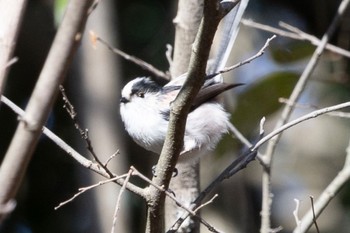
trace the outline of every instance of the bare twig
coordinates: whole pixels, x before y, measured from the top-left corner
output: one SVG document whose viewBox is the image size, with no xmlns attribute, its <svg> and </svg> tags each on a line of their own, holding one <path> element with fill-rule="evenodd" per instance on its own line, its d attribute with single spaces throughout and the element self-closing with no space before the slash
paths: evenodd
<svg viewBox="0 0 350 233">
<path fill-rule="evenodd" d="M 173 194 L 174 193 L 170 192 L 163 187 L 158 185 L 148 178 L 138 171 L 135 167 L 131 166 L 132 172 L 133 170 L 133 175 L 135 175 L 137 176 L 148 183 L 152 186 L 159 190 L 163 192 L 179 206 L 184 209 L 192 215 L 194 216 L 195 214 L 196 213 L 189 209 L 185 206 L 179 201 L 176 198 Z"/>
<path fill-rule="evenodd" d="M 294 209 L 293 214 L 296 224 L 296 229 L 300 228 L 301 222 L 298 215 L 299 213 L 300 200 L 299 200 L 295 198 L 294 200 L 296 204 L 295 211 Z"/>
<path fill-rule="evenodd" d="M 116 151 L 116 152 L 111 155 L 103 165 L 105 167 L 107 167 L 110 161 L 118 155 L 119 155 L 119 150 Z"/>
<path fill-rule="evenodd" d="M 65 90 L 61 84 L 59 88 L 63 98 L 64 103 L 63 107 L 67 112 L 73 121 L 74 123 L 75 128 L 79 131 L 80 135 L 85 142 L 88 150 L 90 152 L 97 164 L 101 166 L 110 176 L 111 179 L 113 176 L 112 172 L 108 169 L 106 165 L 101 162 L 94 150 L 92 144 L 91 140 L 88 133 L 88 129 L 83 130 L 79 123 L 77 119 L 77 115 L 78 115 L 73 105 L 69 100 Z"/>
<path fill-rule="evenodd" d="M 277 28 L 263 24 L 252 21 L 253 20 L 242 19 L 242 21 L 241 21 L 243 25 L 247 26 L 261 30 L 267 31 L 278 35 L 281 36 L 290 38 L 298 40 L 308 41 L 312 44 L 316 46 L 318 46 L 319 45 L 321 41 L 316 37 L 306 33 L 297 28 L 282 22 L 280 22 L 280 26 L 286 28 L 290 31 L 287 31 Z M 346 57 L 350 57 L 350 52 L 346 50 L 331 44 L 327 44 L 326 49 L 335 53 L 342 55 Z"/>
<path fill-rule="evenodd" d="M 170 66 L 169 70 L 171 70 L 173 60 L 172 62 L 172 59 L 173 49 L 172 45 L 168 44 L 166 46 L 166 51 L 165 55 L 167 60 L 169 64 L 169 68 Z"/>
<path fill-rule="evenodd" d="M 128 174 L 125 174 L 120 176 L 114 177 L 112 178 L 107 180 L 101 181 L 97 183 L 90 186 L 84 187 L 78 189 L 78 193 L 74 194 L 74 196 L 69 199 L 65 201 L 60 203 L 59 205 L 54 208 L 56 210 L 65 205 L 71 202 L 76 198 L 87 191 L 99 186 L 112 182 L 113 182 L 120 179 L 127 177 Z"/>
<path fill-rule="evenodd" d="M 259 128 L 259 133 L 260 135 L 264 135 L 265 133 L 264 127 L 266 119 L 265 117 L 262 117 L 260 121 Z"/>
<path fill-rule="evenodd" d="M 207 76 L 213 77 L 217 75 L 225 73 L 233 70 L 248 63 L 249 63 L 254 60 L 261 56 L 265 53 L 265 49 L 269 46 L 270 42 L 275 38 L 276 38 L 276 35 L 271 36 L 273 37 L 268 38 L 262 48 L 254 55 L 245 60 L 238 63 L 229 67 L 225 67 L 225 68 L 215 73 L 211 74 L 210 74 Z"/>
<path fill-rule="evenodd" d="M 120 207 L 120 203 L 122 195 L 124 192 L 131 176 L 133 171 L 132 169 L 129 169 L 129 172 L 128 172 L 126 177 L 120 190 L 119 193 L 117 200 L 114 214 L 113 218 L 113 222 L 112 226 L 111 233 L 114 233 L 115 231 L 117 220 L 118 214 Z"/>
<path fill-rule="evenodd" d="M 254 150 L 258 149 L 261 145 L 274 138 L 274 137 L 279 135 L 284 131 L 289 128 L 307 120 L 309 120 L 328 113 L 334 111 L 341 109 L 350 107 L 350 102 L 346 102 L 340 104 L 320 109 L 312 112 L 296 119 L 285 124 L 278 128 L 274 130 L 270 133 L 257 142 L 251 150 Z"/>
<path fill-rule="evenodd" d="M 279 22 L 279 25 L 284 28 L 288 30 L 293 32 L 298 35 L 305 40 L 307 40 L 312 44 L 316 46 L 318 46 L 321 42 L 318 38 L 312 35 L 306 33 L 296 27 L 295 27 L 284 22 Z M 328 50 L 346 57 L 350 58 L 350 51 L 343 49 L 334 45 L 330 44 L 327 43 L 325 47 Z"/>
<path fill-rule="evenodd" d="M 215 180 L 210 183 L 199 195 L 193 203 L 190 208 L 192 209 L 196 209 L 208 194 L 219 184 L 224 180 L 230 177 L 242 169 L 247 166 L 247 164 L 254 160 L 257 153 L 256 151 L 247 150 L 247 151 L 243 153 L 236 159 L 227 167 L 225 168 L 223 172 L 216 177 Z M 181 225 L 189 215 L 188 213 L 184 213 L 181 217 L 177 219 L 177 221 L 173 224 L 168 232 L 176 232 L 179 228 Z"/>
<path fill-rule="evenodd" d="M 289 128 L 297 125 L 304 121 L 309 120 L 332 111 L 335 111 L 344 108 L 350 107 L 350 102 L 344 103 L 332 106 L 315 111 L 305 115 L 290 122 L 273 131 L 262 138 L 252 147 L 248 150 L 244 152 L 227 167 L 221 174 L 204 189 L 193 203 L 195 203 L 191 206 L 191 210 L 192 209 L 196 208 L 203 199 L 219 184 L 224 180 L 230 177 L 248 165 L 252 161 L 254 160 L 259 147 L 275 137 L 284 131 Z M 186 213 L 180 218 L 175 222 L 171 229 L 177 230 L 181 224 L 186 218 L 189 215 Z M 348 171 L 350 176 L 350 161 Z M 350 145 L 349 147 L 349 158 L 350 156 Z"/>
<path fill-rule="evenodd" d="M 194 213 L 196 213 L 201 209 L 206 206 L 212 203 L 213 203 L 214 199 L 216 199 L 218 196 L 218 194 L 215 194 L 210 200 L 198 206 L 194 211 Z"/>
<path fill-rule="evenodd" d="M 315 105 L 309 104 L 292 103 L 287 99 L 283 98 L 279 98 L 279 102 L 282 103 L 290 105 L 294 105 L 292 106 L 296 108 L 307 109 L 314 109 L 316 110 L 321 108 Z M 350 118 L 350 113 L 338 111 L 335 111 L 327 113 L 327 115 L 337 117 L 346 118 Z"/>
<path fill-rule="evenodd" d="M 311 207 L 313 215 L 313 222 L 316 228 L 317 233 L 320 233 L 316 218 L 314 206 L 314 200 L 313 196 L 310 196 L 311 203 Z"/>
<path fill-rule="evenodd" d="M 24 12 L 26 8 L 27 0 L 19 0 L 14 3 L 12 0 L 2 0 L 0 3 L 0 14 L 2 19 L 4 19 L 0 21 L 0 79 L 0 97 L 2 93 L 6 84 L 7 74 L 9 69 L 8 69 L 11 64 L 14 61 L 12 57 L 14 49 L 16 45 L 17 37 L 21 24 Z"/>
<path fill-rule="evenodd" d="M 110 176 L 102 167 L 95 163 L 90 160 L 86 159 L 85 157 L 80 154 L 64 141 L 59 137 L 47 128 L 43 126 L 43 134 L 45 135 L 51 140 L 59 147 L 75 160 L 81 165 L 86 168 L 91 170 L 98 174 L 99 174 L 106 178 L 109 178 Z M 24 112 L 24 111 L 11 101 L 7 98 L 5 96 L 1 96 L 1 102 L 2 102 L 18 115 L 23 118 Z M 145 199 L 145 195 L 143 189 L 136 186 L 130 183 L 128 183 L 127 188 L 128 190 Z M 122 185 L 123 183 L 122 181 L 117 184 Z M 115 173 L 113 176 L 116 177 Z M 118 180 L 115 181 L 118 182 Z"/>
<path fill-rule="evenodd" d="M 164 80 L 168 81 L 170 80 L 170 76 L 166 73 L 158 69 L 152 65 L 134 56 L 128 54 L 118 49 L 113 47 L 107 42 L 101 38 L 92 31 L 90 31 L 90 38 L 94 47 L 96 47 L 96 42 L 100 42 L 100 43 L 108 48 L 112 52 L 117 54 L 122 57 L 126 60 L 130 61 L 139 66 L 145 70 Z"/>
<path fill-rule="evenodd" d="M 340 5 L 336 14 L 331 24 L 324 35 L 323 35 L 322 39 L 303 72 L 296 85 L 289 99 L 293 103 L 297 102 L 318 62 L 321 55 L 324 50 L 327 43 L 329 39 L 333 34 L 340 19 L 343 15 L 348 4 L 349 0 L 343 0 Z M 271 164 L 276 147 L 281 137 L 281 133 L 279 135 L 270 140 L 268 144 L 264 160 L 268 166 L 264 167 L 264 170 L 262 176 L 262 192 L 263 196 L 262 199 L 261 224 L 260 233 L 268 233 L 271 228 L 271 224 L 270 220 L 272 199 L 271 188 Z M 286 105 L 283 110 L 280 118 L 275 127 L 275 129 L 279 128 L 287 122 L 294 108 L 292 106 Z"/>
<path fill-rule="evenodd" d="M 293 233 L 302 233 L 307 232 L 312 225 L 315 218 L 316 220 L 322 212 L 341 189 L 350 179 L 350 140 L 348 146 L 346 150 L 346 156 L 343 168 L 342 169 L 326 188 L 319 197 L 314 204 L 314 208 L 309 210 L 306 214 L 301 220 L 301 224 L 300 229 L 294 229 Z"/>
<path fill-rule="evenodd" d="M 148 183 L 152 186 L 159 190 L 159 191 L 164 192 L 167 196 L 168 197 L 176 203 L 176 205 L 183 209 L 190 215 L 198 219 L 199 219 L 199 221 L 209 229 L 210 229 L 214 232 L 218 232 L 216 229 L 199 216 L 197 214 L 197 210 L 194 211 L 184 205 L 175 197 L 173 193 L 168 190 L 165 189 L 165 188 L 158 185 L 148 178 L 138 171 L 135 167 L 131 166 L 130 168 L 132 171 L 132 175 L 136 175 L 137 176 Z"/>
<path fill-rule="evenodd" d="M 249 142 L 249 140 L 245 138 L 243 134 L 231 123 L 229 123 L 229 129 L 234 136 L 244 145 L 249 148 L 253 145 Z"/>
<path fill-rule="evenodd" d="M 220 1 L 204 0 L 203 11 L 199 13 L 199 16 L 203 15 L 194 43 L 191 41 L 190 47 L 181 47 L 187 51 L 180 51 L 187 53 L 188 49 L 193 48 L 189 51 L 191 55 L 189 63 L 185 62 L 188 60 L 182 60 L 181 63 L 185 61 L 184 68 L 188 67 L 188 73 L 187 78 L 181 90 L 172 104 L 170 112 L 170 116 L 167 134 L 164 143 L 157 165 L 157 177 L 153 177 L 154 182 L 166 188 L 168 188 L 178 157 L 182 149 L 187 115 L 191 107 L 191 103 L 205 81 L 207 64 L 211 45 L 220 20 L 227 14 L 227 9 L 230 5 L 232 9 L 240 1 L 225 1 L 227 4 L 224 10 Z M 162 226 L 158 219 L 164 215 L 162 210 L 165 200 L 165 195 L 160 192 L 151 186 L 150 189 L 155 198 L 150 199 L 147 218 L 147 232 L 162 232 L 164 226 Z M 179 71 L 181 69 L 174 69 L 179 60 L 175 59 L 179 54 L 177 53 L 179 48 L 175 47 L 178 41 L 178 37 L 176 40 L 174 53 L 174 63 L 172 69 L 172 74 Z M 198 184 L 198 180 L 192 179 L 192 186 L 194 190 L 198 190 Z M 190 14 L 190 19 L 192 22 L 201 17 L 194 17 Z M 184 6 L 188 7 L 187 1 L 180 1 Z M 180 18 L 177 18 L 178 25 L 180 28 Z M 197 221 L 194 221 L 194 226 L 198 225 Z M 201 5 L 199 3 L 196 7 Z M 176 210 L 176 206 L 173 210 Z"/>
<path fill-rule="evenodd" d="M 18 58 L 16 57 L 14 57 L 8 61 L 3 67 L 0 67 L 0 71 L 1 73 L 2 69 L 6 69 L 11 66 L 18 61 Z"/>
<path fill-rule="evenodd" d="M 12 212 L 15 208 L 17 206 L 17 202 L 13 199 L 12 199 L 10 200 L 5 204 L 1 205 L 0 206 L 0 215 L 7 215 L 11 213 L 12 213 Z"/>
<path fill-rule="evenodd" d="M 91 6 L 92 0 L 83 1 L 77 0 L 71 0 L 68 4 L 65 15 L 55 37 L 51 48 L 25 111 L 24 115 L 19 123 L 15 133 L 1 165 L 0 172 L 0 205 L 6 203 L 15 197 L 20 186 L 30 160 L 42 132 L 42 128 L 48 118 L 50 111 L 57 96 L 58 86 L 62 83 L 80 41 L 81 37 L 87 17 L 87 9 Z M 1 215 L 0 219 L 5 216 Z"/>
<path fill-rule="evenodd" d="M 255 22 L 253 20 L 249 19 L 242 19 L 241 22 L 244 26 L 246 26 L 257 29 L 273 33 L 274 34 L 289 38 L 301 40 L 302 38 L 294 33 L 293 33 L 276 28 L 271 26 Z"/>
<path fill-rule="evenodd" d="M 282 226 L 278 226 L 278 227 L 271 229 L 270 228 L 270 233 L 275 233 L 279 232 L 283 230 L 283 227 Z"/>
</svg>

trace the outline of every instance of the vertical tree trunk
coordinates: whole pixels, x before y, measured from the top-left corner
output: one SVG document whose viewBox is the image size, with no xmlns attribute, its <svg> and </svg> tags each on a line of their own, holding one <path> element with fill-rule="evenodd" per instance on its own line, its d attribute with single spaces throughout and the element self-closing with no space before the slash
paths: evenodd
<svg viewBox="0 0 350 233">
<path fill-rule="evenodd" d="M 201 21 L 203 13 L 203 0 L 179 0 L 177 16 L 174 20 L 176 31 L 174 47 L 174 54 L 172 66 L 170 70 L 173 78 L 187 72 L 192 50 L 192 46 L 198 31 L 199 25 Z M 199 179 L 199 164 L 181 164 L 183 165 L 176 165 L 179 172 L 178 176 L 172 179 L 170 185 L 170 189 L 175 193 L 177 198 L 183 203 L 190 204 L 198 195 L 200 186 Z M 172 201 L 168 200 L 166 201 L 165 218 L 165 225 L 167 230 L 178 218 L 184 211 Z M 192 218 L 188 218 L 186 222 L 182 226 L 182 231 L 189 232 L 198 232 L 199 228 L 199 223 Z"/>
<path fill-rule="evenodd" d="M 125 151 L 122 145 L 125 145 L 121 136 L 122 127 L 117 119 L 119 115 L 119 106 L 117 102 L 120 97 L 120 84 L 121 78 L 118 57 L 102 45 L 98 44 L 95 50 L 89 38 L 89 30 L 93 30 L 97 35 L 103 38 L 111 44 L 117 47 L 118 39 L 113 32 L 118 25 L 115 24 L 116 13 L 113 0 L 102 1 L 97 7 L 91 15 L 87 24 L 87 28 L 82 45 L 81 62 L 80 66 L 81 70 L 81 78 L 75 86 L 79 87 L 83 90 L 79 105 L 83 110 L 79 116 L 82 117 L 85 126 L 89 129 L 94 149 L 103 163 L 118 149 Z M 114 211 L 120 187 L 115 185 L 108 185 L 94 190 L 94 194 L 96 202 L 96 209 L 101 232 L 110 232 Z M 122 206 L 118 216 L 118 232 L 131 232 L 128 228 L 130 225 L 127 217 L 129 208 Z M 121 173 L 127 170 L 125 162 L 125 154 L 118 156 L 108 164 L 109 169 L 117 173 Z M 101 180 L 101 177 L 91 173 L 94 184 Z"/>
</svg>

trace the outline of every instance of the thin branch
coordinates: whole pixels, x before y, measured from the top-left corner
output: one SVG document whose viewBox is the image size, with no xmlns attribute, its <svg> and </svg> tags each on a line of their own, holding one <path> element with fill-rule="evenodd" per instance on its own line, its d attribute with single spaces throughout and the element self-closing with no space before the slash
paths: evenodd
<svg viewBox="0 0 350 233">
<path fill-rule="evenodd" d="M 321 108 L 315 105 L 309 104 L 292 103 L 287 99 L 283 98 L 279 98 L 279 102 L 282 103 L 290 105 L 293 105 L 293 107 L 301 109 L 314 109 L 316 110 Z M 336 117 L 345 118 L 350 118 L 350 113 L 338 111 L 335 111 L 327 113 L 327 115 Z"/>
<path fill-rule="evenodd" d="M 215 0 L 204 0 L 203 17 L 195 40 L 192 47 L 187 78 L 178 95 L 171 105 L 169 122 L 167 134 L 164 143 L 157 165 L 156 173 L 158 177 L 153 177 L 153 181 L 159 185 L 168 188 L 173 171 L 177 162 L 178 157 L 183 147 L 183 142 L 185 130 L 186 119 L 191 107 L 191 104 L 198 93 L 205 80 L 207 63 L 209 56 L 210 48 L 218 25 L 220 21 L 228 12 L 223 7 L 219 1 Z M 147 227 L 146 231 L 154 233 L 162 232 L 164 227 L 158 219 L 164 215 L 164 211 L 165 195 L 158 190 L 151 186 L 150 189 L 154 198 L 150 198 L 148 204 Z M 231 4 L 232 9 L 240 1 L 232 2 L 227 2 L 226 8 Z M 175 57 L 177 50 L 174 50 Z M 174 72 L 172 68 L 172 73 Z"/>
<path fill-rule="evenodd" d="M 248 63 L 249 63 L 254 60 L 261 56 L 265 53 L 265 49 L 269 46 L 270 42 L 275 38 L 276 38 L 276 35 L 271 36 L 273 37 L 268 38 L 262 48 L 254 55 L 247 59 L 229 67 L 225 67 L 225 68 L 215 73 L 207 75 L 210 77 L 213 77 L 217 75 L 225 73 L 233 70 Z"/>
<path fill-rule="evenodd" d="M 317 222 L 315 213 L 314 204 L 314 200 L 313 196 L 310 196 L 311 203 L 311 207 L 313 215 L 313 222 L 316 228 L 317 233 L 320 233 Z"/>
<path fill-rule="evenodd" d="M 173 193 L 168 190 L 167 190 L 163 187 L 158 185 L 148 178 L 138 171 L 135 167 L 131 166 L 132 172 L 133 170 L 133 175 L 135 175 L 137 176 L 148 183 L 152 186 L 159 190 L 159 191 L 163 192 L 179 206 L 185 210 L 190 214 L 194 216 L 196 215 L 196 213 L 190 209 L 189 209 L 185 206 L 179 201 L 176 198 Z"/>
<path fill-rule="evenodd" d="M 167 197 L 168 197 L 176 203 L 176 205 L 183 209 L 190 215 L 198 219 L 199 219 L 200 222 L 209 229 L 212 229 L 214 233 L 215 232 L 219 232 L 217 230 L 203 219 L 199 216 L 198 216 L 196 211 L 194 211 L 187 207 L 182 204 L 174 195 L 171 191 L 167 190 L 163 187 L 158 185 L 148 178 L 138 171 L 135 167 L 131 166 L 130 169 L 134 172 L 131 174 L 137 176 L 151 185 L 160 191 L 165 193 Z"/>
<path fill-rule="evenodd" d="M 334 111 L 350 107 L 350 102 L 346 102 L 340 104 L 320 109 L 307 114 L 287 123 L 278 128 L 274 130 L 270 133 L 257 142 L 253 148 L 250 150 L 257 150 L 260 146 L 274 138 L 274 137 L 279 135 L 289 128 L 307 120 L 309 120 L 328 113 Z"/>
<path fill-rule="evenodd" d="M 350 107 L 350 102 L 344 103 L 332 106 L 315 111 L 300 117 L 288 123 L 273 131 L 259 140 L 253 147 L 248 150 L 244 152 L 236 159 L 213 181 L 204 189 L 193 203 L 190 209 L 195 209 L 206 196 L 216 187 L 224 180 L 230 177 L 247 166 L 250 162 L 254 160 L 257 152 L 261 146 L 267 142 L 283 132 L 287 129 L 291 127 L 296 126 L 303 122 L 314 118 L 332 111 L 334 111 L 345 108 Z M 186 213 L 178 219 L 171 228 L 171 232 L 175 232 L 186 218 L 187 218 L 188 214 Z M 350 156 L 350 141 L 349 143 L 349 158 Z M 349 174 L 350 172 L 350 161 L 349 163 Z M 262 120 L 261 126 L 264 120 Z"/>
<path fill-rule="evenodd" d="M 172 65 L 173 61 L 172 59 L 173 49 L 172 45 L 168 44 L 166 44 L 166 50 L 165 55 L 170 67 L 169 70 L 171 70 Z"/>
<path fill-rule="evenodd" d="M 293 214 L 296 224 L 296 229 L 300 229 L 301 223 L 301 222 L 298 215 L 299 213 L 300 200 L 299 200 L 295 198 L 294 200 L 296 204 L 295 211 L 294 209 Z"/>
<path fill-rule="evenodd" d="M 50 130 L 48 128 L 44 127 L 43 128 L 43 134 L 45 135 L 59 147 L 71 157 L 84 167 L 106 178 L 109 178 L 110 176 L 102 167 L 95 163 L 90 160 L 86 159 L 85 157 L 80 154 L 64 141 Z M 24 113 L 24 111 L 11 101 L 7 98 L 5 96 L 1 96 L 1 101 L 20 117 L 23 117 Z M 128 190 L 145 199 L 145 197 L 144 190 L 130 183 L 126 186 Z M 123 185 L 123 182 L 118 182 L 118 180 L 115 181 L 120 185 Z M 113 174 L 114 178 L 118 175 Z"/>
<path fill-rule="evenodd" d="M 68 69 L 80 41 L 87 18 L 87 9 L 91 6 L 92 0 L 85 1 L 75 0 L 71 0 L 68 4 L 65 15 L 55 37 L 51 48 L 37 82 L 26 108 L 25 114 L 20 121 L 1 165 L 0 172 L 0 205 L 6 203 L 15 197 L 17 193 L 41 134 L 41 131 L 48 117 L 58 92 L 58 87 L 64 80 Z M 0 220 L 4 217 L 0 215 Z"/>
<path fill-rule="evenodd" d="M 11 199 L 11 200 L 4 204 L 0 205 L 0 215 L 7 215 L 11 213 L 12 213 L 12 211 L 16 208 L 17 204 L 17 202 L 13 199 Z"/>
<path fill-rule="evenodd" d="M 64 103 L 63 107 L 67 112 L 73 121 L 75 128 L 79 131 L 80 135 L 82 138 L 86 143 L 87 149 L 91 154 L 93 157 L 94 161 L 104 169 L 110 176 L 111 179 L 113 176 L 112 172 L 106 167 L 106 165 L 101 162 L 94 150 L 92 144 L 91 140 L 88 133 L 88 129 L 83 130 L 79 123 L 77 119 L 77 115 L 78 115 L 73 105 L 68 98 L 68 97 L 63 86 L 61 85 L 60 84 L 59 88 L 63 98 Z"/>
<path fill-rule="evenodd" d="M 116 232 L 115 231 L 117 221 L 118 213 L 120 208 L 120 204 L 121 198 L 125 190 L 133 171 L 131 170 L 133 169 L 129 169 L 129 172 L 127 174 L 126 179 L 125 179 L 121 188 L 119 192 L 119 194 L 117 200 L 114 214 L 112 227 L 111 232 L 112 233 Z"/>
<path fill-rule="evenodd" d="M 2 19 L 0 22 L 0 28 L 1 32 L 0 39 L 0 97 L 3 91 L 6 84 L 7 74 L 9 69 L 8 69 L 11 64 L 14 60 L 12 57 L 16 44 L 18 33 L 21 26 L 22 19 L 27 5 L 27 0 L 19 0 L 15 2 L 11 0 L 0 0 L 0 14 Z"/>
<path fill-rule="evenodd" d="M 279 25 L 284 28 L 295 33 L 301 37 L 302 38 L 309 41 L 312 44 L 316 46 L 318 46 L 321 42 L 318 38 L 312 35 L 306 33 L 296 27 L 295 27 L 284 22 L 279 22 Z M 327 43 L 325 47 L 326 49 L 330 51 L 341 55 L 346 57 L 350 58 L 350 51 L 344 49 L 331 44 Z"/>
<path fill-rule="evenodd" d="M 252 147 L 252 145 L 247 138 L 245 138 L 243 134 L 230 122 L 228 126 L 230 131 L 233 135 L 235 137 L 244 145 L 248 148 Z"/>
<path fill-rule="evenodd" d="M 139 66 L 145 70 L 153 74 L 157 77 L 158 77 L 164 80 L 161 81 L 169 81 L 170 79 L 170 75 L 158 69 L 152 65 L 134 56 L 128 54 L 112 46 L 107 42 L 101 38 L 92 31 L 89 32 L 90 36 L 90 39 L 94 47 L 96 47 L 96 42 L 100 42 L 101 44 L 105 46 L 111 51 L 116 54 L 117 54 L 126 60 L 130 61 Z"/>
<path fill-rule="evenodd" d="M 242 19 L 242 24 L 246 26 L 273 33 L 278 35 L 280 36 L 287 37 L 293 39 L 305 41 L 309 41 L 313 45 L 317 46 L 322 42 L 316 37 L 311 35 L 304 32 L 297 28 L 282 22 L 280 22 L 280 26 L 286 28 L 290 31 L 287 31 L 277 28 L 263 24 L 255 22 L 249 19 Z M 350 57 L 350 53 L 349 51 L 336 46 L 331 44 L 327 44 L 326 49 L 333 52 L 341 55 L 346 57 Z"/>
<path fill-rule="evenodd" d="M 112 178 L 107 180 L 101 181 L 95 184 L 85 187 L 79 188 L 77 193 L 72 197 L 65 201 L 61 202 L 58 206 L 54 207 L 55 210 L 59 209 L 61 207 L 71 202 L 76 198 L 87 191 L 99 186 L 101 186 L 108 183 L 113 182 L 120 179 L 125 178 L 127 178 L 128 174 L 125 174 L 120 176 L 114 177 Z M 124 182 L 122 183 L 125 183 L 125 179 Z"/>
<path fill-rule="evenodd" d="M 224 169 L 224 171 L 219 174 L 199 195 L 193 202 L 193 203 L 190 208 L 192 209 L 196 209 L 208 194 L 224 180 L 232 176 L 239 171 L 246 167 L 250 162 L 254 160 L 257 154 L 257 152 L 255 151 L 247 150 L 244 152 L 235 159 L 229 166 Z M 189 215 L 188 213 L 184 213 L 182 216 L 175 221 L 168 232 L 177 232 L 177 231 L 182 224 Z"/>
<path fill-rule="evenodd" d="M 342 169 L 321 194 L 314 204 L 314 208 L 309 210 L 306 214 L 302 219 L 300 229 L 298 228 L 294 229 L 293 233 L 302 233 L 307 232 L 312 225 L 315 219 L 317 219 L 322 212 L 341 189 L 350 179 L 350 139 L 346 151 L 346 156 L 343 168 Z"/>
<path fill-rule="evenodd" d="M 120 154 L 119 149 L 109 157 L 103 165 L 105 167 L 107 167 L 110 161 L 116 157 L 116 156 Z"/>
<path fill-rule="evenodd" d="M 337 26 L 347 7 L 349 0 L 343 0 L 340 4 L 337 13 L 333 19 L 331 24 L 323 36 L 321 41 L 311 58 L 299 79 L 289 99 L 293 103 L 297 102 L 301 94 L 304 90 L 306 85 L 322 54 L 329 39 L 333 34 Z M 261 224 L 260 233 L 268 233 L 271 228 L 271 224 L 270 220 L 272 199 L 271 198 L 271 164 L 276 147 L 281 137 L 281 133 L 269 141 L 264 159 L 264 160 L 268 166 L 264 168 L 262 176 L 262 191 L 263 195 L 262 199 Z M 287 122 L 290 117 L 294 107 L 286 105 L 283 110 L 279 119 L 275 127 L 275 129 L 279 128 Z"/>
<path fill-rule="evenodd" d="M 201 209 L 206 206 L 212 203 L 213 203 L 213 201 L 220 195 L 216 194 L 210 199 L 210 200 L 204 203 L 197 207 L 194 211 L 194 213 L 196 213 Z"/>
<path fill-rule="evenodd" d="M 289 32 L 267 25 L 256 22 L 250 19 L 242 19 L 241 22 L 244 26 L 246 26 L 257 29 L 273 33 L 273 34 L 277 34 L 277 35 L 294 39 L 301 40 L 302 40 L 302 37 L 294 33 Z"/>
<path fill-rule="evenodd" d="M 16 57 L 14 57 L 8 61 L 3 67 L 0 67 L 0 73 L 3 69 L 4 70 L 11 66 L 18 61 L 18 58 Z"/>
</svg>

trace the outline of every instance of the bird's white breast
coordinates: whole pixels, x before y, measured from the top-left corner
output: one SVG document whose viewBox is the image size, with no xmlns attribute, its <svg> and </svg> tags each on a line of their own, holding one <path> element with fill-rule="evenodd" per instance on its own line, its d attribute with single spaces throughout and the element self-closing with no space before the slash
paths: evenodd
<svg viewBox="0 0 350 233">
<path fill-rule="evenodd" d="M 162 118 L 162 116 L 157 109 L 153 106 L 155 100 L 150 99 L 144 100 L 146 99 L 134 98 L 131 103 L 121 104 L 120 112 L 121 117 L 129 134 L 134 140 L 138 144 L 146 149 L 154 152 L 159 154 L 161 150 L 164 140 L 167 129 L 168 122 Z"/>
</svg>

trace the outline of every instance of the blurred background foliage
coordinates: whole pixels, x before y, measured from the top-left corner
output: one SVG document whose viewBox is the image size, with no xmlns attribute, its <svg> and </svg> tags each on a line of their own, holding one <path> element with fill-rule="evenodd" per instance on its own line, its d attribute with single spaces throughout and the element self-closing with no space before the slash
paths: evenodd
<svg viewBox="0 0 350 233">
<path fill-rule="evenodd" d="M 55 232 L 77 233 L 82 232 L 106 232 L 111 226 L 113 216 L 100 208 L 102 200 L 113 209 L 118 194 L 101 189 L 82 195 L 73 202 L 56 211 L 53 207 L 74 195 L 79 187 L 90 185 L 96 181 L 89 171 L 79 165 L 43 136 L 36 151 L 17 199 L 17 208 L 0 228 L 0 232 L 8 233 Z M 349 137 L 349 120 L 325 116 L 294 128 L 285 133 L 278 147 L 273 166 L 273 185 L 274 189 L 273 222 L 276 227 L 280 225 L 285 229 L 281 232 L 290 232 L 296 226 L 292 213 L 295 207 L 294 198 L 301 199 L 301 212 L 309 207 L 309 195 L 317 196 L 337 173 L 342 166 Z M 264 115 L 267 119 L 266 130 L 271 130 L 284 104 L 278 98 L 288 98 L 315 47 L 307 42 L 278 37 L 273 42 L 264 55 L 251 63 L 225 75 L 226 82 L 242 82 L 247 84 L 225 95 L 225 104 L 232 114 L 232 122 L 252 142 L 257 139 L 259 122 Z M 147 175 L 151 177 L 151 166 L 156 163 L 156 156 L 150 155 L 131 141 L 122 128 L 118 114 L 118 97 L 122 85 L 136 76 L 146 76 L 151 75 L 130 62 L 114 57 L 112 64 L 118 73 L 99 73 L 89 78 L 99 82 L 105 77 L 116 80 L 117 84 L 110 85 L 113 96 L 106 102 L 99 102 L 97 96 L 107 90 L 96 85 L 91 89 L 83 82 L 86 73 L 93 73 L 91 66 L 83 62 L 87 53 L 82 50 L 90 50 L 87 57 L 99 59 L 96 50 L 82 46 L 65 84 L 84 126 L 89 128 L 93 143 L 100 152 L 109 136 L 96 134 L 104 121 L 97 116 L 93 124 L 87 118 L 97 111 L 116 122 L 111 128 L 119 136 L 115 141 L 115 148 L 121 148 L 121 154 L 113 161 L 122 165 L 117 172 L 124 173 L 130 165 L 134 165 Z M 110 44 L 144 60 L 165 71 L 170 67 L 165 57 L 166 44 L 173 44 L 175 29 L 172 21 L 176 14 L 177 1 L 155 0 L 111 1 L 104 0 L 99 5 L 109 3 L 108 8 L 104 13 L 109 19 L 108 33 L 98 35 L 108 40 Z M 29 0 L 15 53 L 19 60 L 11 69 L 4 94 L 24 109 L 42 67 L 68 0 Z M 214 225 L 226 232 L 258 232 L 260 224 L 260 184 L 261 168 L 256 161 L 243 171 L 221 185 L 216 191 L 220 196 L 212 205 L 203 209 L 203 214 Z M 261 23 L 277 27 L 279 21 L 283 21 L 320 38 L 328 27 L 340 1 L 322 0 L 299 1 L 285 0 L 251 0 L 245 17 Z M 292 117 L 297 117 L 318 107 L 326 106 L 349 100 L 349 59 L 327 51 L 322 55 L 321 60 L 300 100 L 302 107 L 298 107 Z M 349 211 L 350 189 L 348 184 L 327 209 L 319 221 L 323 232 L 350 232 L 350 220 Z M 203 187 L 213 179 L 242 149 L 241 144 L 227 134 L 218 147 L 216 155 L 204 157 L 202 163 Z M 234 64 L 256 53 L 272 34 L 245 26 L 242 27 L 228 64 Z M 62 101 L 59 97 L 47 125 L 56 133 L 88 157 L 82 141 L 62 107 Z M 134 195 L 127 194 L 121 210 L 126 215 L 118 221 L 119 232 L 144 232 L 144 202 Z M 0 113 L 0 156 L 4 155 L 12 137 L 17 123 L 17 116 L 2 105 Z M 350 15 L 348 11 L 335 36 L 330 39 L 332 43 L 349 51 L 349 35 Z M 111 55 L 105 48 L 99 46 L 99 51 L 104 50 Z M 87 31 L 101 29 L 88 27 Z M 94 104 L 101 107 L 96 111 Z"/>
</svg>

